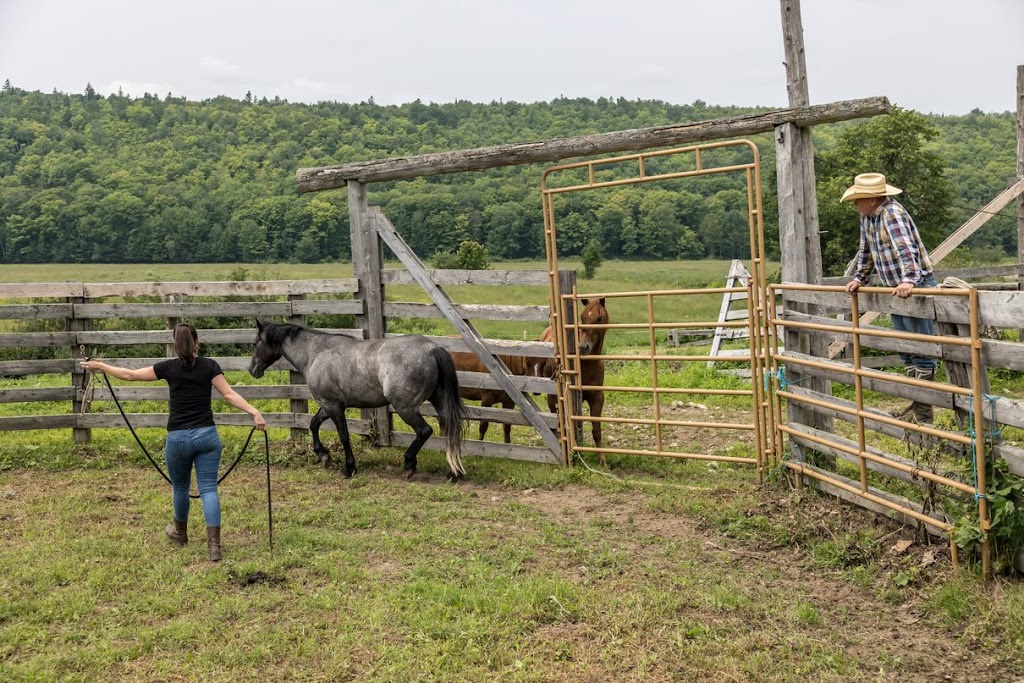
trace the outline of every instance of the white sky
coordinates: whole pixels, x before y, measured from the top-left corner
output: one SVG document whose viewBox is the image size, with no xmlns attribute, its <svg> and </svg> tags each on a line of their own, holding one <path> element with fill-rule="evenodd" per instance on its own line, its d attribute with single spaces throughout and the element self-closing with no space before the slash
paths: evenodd
<svg viewBox="0 0 1024 683">
<path fill-rule="evenodd" d="M 525 103 L 559 97 L 617 97 L 655 99 L 684 104 L 700 99 L 712 105 L 786 106 L 786 96 L 779 0 L 335 0 L 172 0 L 0 0 L 0 78 L 27 90 L 82 92 L 89 81 L 98 92 L 174 94 L 196 100 L 217 96 L 283 97 L 291 101 L 363 101 L 372 96 L 379 103 L 516 100 Z M 1016 66 L 1024 63 L 1024 0 L 802 0 L 811 104 L 882 95 L 896 104 L 928 113 L 963 114 L 975 108 L 998 112 L 1015 110 Z"/>
</svg>

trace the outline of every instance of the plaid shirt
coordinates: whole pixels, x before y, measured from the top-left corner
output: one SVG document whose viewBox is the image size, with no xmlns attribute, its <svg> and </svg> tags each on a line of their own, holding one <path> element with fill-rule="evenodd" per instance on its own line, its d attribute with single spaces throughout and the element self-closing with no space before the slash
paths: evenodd
<svg viewBox="0 0 1024 683">
<path fill-rule="evenodd" d="M 902 282 L 908 282 L 917 287 L 933 274 L 932 264 L 913 219 L 901 204 L 891 198 L 886 201 L 870 216 L 861 217 L 859 250 L 856 257 L 855 278 L 863 284 L 867 284 L 872 272 L 876 272 L 885 286 L 895 287 Z"/>
</svg>

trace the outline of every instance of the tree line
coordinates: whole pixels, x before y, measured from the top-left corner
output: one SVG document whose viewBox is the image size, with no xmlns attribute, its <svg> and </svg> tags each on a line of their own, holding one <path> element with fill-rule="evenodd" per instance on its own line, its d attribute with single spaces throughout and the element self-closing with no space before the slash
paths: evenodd
<svg viewBox="0 0 1024 683">
<path fill-rule="evenodd" d="M 514 102 L 378 105 L 373 102 L 304 104 L 264 98 L 189 100 L 171 95 L 101 96 L 89 85 L 81 94 L 29 92 L 6 83 L 0 91 L 0 263 L 345 261 L 350 255 L 347 198 L 343 189 L 298 196 L 293 180 L 297 168 L 703 120 L 767 110 L 614 98 L 567 98 L 527 104 Z M 899 110 L 892 116 L 815 128 L 820 214 L 827 271 L 839 271 L 856 247 L 856 213 L 837 198 L 856 172 L 879 169 L 900 187 L 929 244 L 936 243 L 1003 188 L 1015 168 L 1014 119 L 1010 113 L 939 117 Z M 648 259 L 748 257 L 746 188 L 741 174 L 722 175 L 560 195 L 554 203 L 561 255 L 578 256 L 589 243 L 599 243 L 603 258 Z M 468 239 L 484 245 L 494 259 L 543 257 L 543 225 L 539 186 L 542 167 L 534 165 L 370 185 L 369 193 L 421 257 L 454 252 Z M 978 253 L 994 258 L 1015 253 L 1014 220 L 998 217 L 968 243 Z M 774 147 L 770 135 L 754 138 L 762 154 L 768 249 L 778 254 L 774 209 Z M 720 151 L 720 164 L 748 161 L 742 149 Z M 663 162 L 663 169 L 685 170 L 690 160 L 674 157 Z M 622 171 L 606 169 L 601 177 L 613 179 Z"/>
</svg>

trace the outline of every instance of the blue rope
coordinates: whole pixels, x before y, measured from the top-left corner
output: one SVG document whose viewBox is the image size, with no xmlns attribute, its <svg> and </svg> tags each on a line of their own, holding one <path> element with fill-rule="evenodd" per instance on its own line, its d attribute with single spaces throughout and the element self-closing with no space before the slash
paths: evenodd
<svg viewBox="0 0 1024 683">
<path fill-rule="evenodd" d="M 973 404 L 972 400 L 968 407 L 968 413 L 969 417 L 968 426 L 968 435 L 971 441 L 972 472 L 975 502 L 984 497 L 978 490 L 976 432 L 974 427 Z M 991 408 L 990 413 L 990 424 L 989 428 L 983 436 L 989 439 L 990 445 L 995 442 L 996 437 L 1001 439 L 1002 426 L 996 430 L 992 428 L 996 424 L 995 415 L 995 403 L 1002 397 L 997 395 L 991 395 L 982 393 L 983 400 L 988 401 Z M 987 455 L 988 451 L 986 453 L 986 469 L 988 459 Z"/>
<path fill-rule="evenodd" d="M 809 375 L 800 379 L 791 381 L 786 377 L 785 366 L 780 366 L 776 374 L 776 378 L 779 385 L 779 389 L 784 390 L 791 385 L 796 385 L 812 379 L 812 376 Z"/>
</svg>

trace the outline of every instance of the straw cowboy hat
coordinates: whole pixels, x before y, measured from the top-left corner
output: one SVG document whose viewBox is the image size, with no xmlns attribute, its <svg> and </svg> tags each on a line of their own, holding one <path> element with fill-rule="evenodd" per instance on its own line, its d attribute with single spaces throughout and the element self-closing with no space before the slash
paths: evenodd
<svg viewBox="0 0 1024 683">
<path fill-rule="evenodd" d="M 841 202 L 859 199 L 895 195 L 900 194 L 903 190 L 887 184 L 885 176 L 879 173 L 864 173 L 856 176 L 853 185 L 846 190 L 841 198 Z"/>
</svg>

